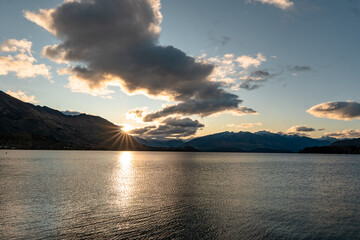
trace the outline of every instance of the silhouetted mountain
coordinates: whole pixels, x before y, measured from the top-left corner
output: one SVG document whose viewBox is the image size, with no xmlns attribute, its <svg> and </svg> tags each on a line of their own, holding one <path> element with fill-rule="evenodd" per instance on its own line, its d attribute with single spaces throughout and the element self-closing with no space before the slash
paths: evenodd
<svg viewBox="0 0 360 240">
<path fill-rule="evenodd" d="M 314 147 L 306 148 L 300 152 L 305 153 L 326 153 L 347 154 L 360 154 L 360 138 L 356 138 L 358 139 L 350 139 L 337 141 L 333 143 L 328 146 L 320 147 Z"/>
<path fill-rule="evenodd" d="M 130 136 L 122 132 L 119 127 L 100 117 L 84 114 L 73 116 L 66 115 L 56 110 L 46 107 L 36 106 L 32 104 L 23 102 L 0 91 L 0 145 L 19 148 L 34 149 L 130 149 L 142 149 L 143 145 L 137 142 Z"/>
<path fill-rule="evenodd" d="M 351 146 L 356 147 L 360 147 L 360 138 L 355 138 L 357 139 L 350 139 L 337 141 L 331 144 L 330 146 L 339 146 L 346 147 Z"/>
<path fill-rule="evenodd" d="M 295 135 L 278 134 L 264 131 L 254 133 L 246 132 L 224 132 L 220 133 L 197 138 L 190 141 L 184 144 L 185 145 L 191 146 L 201 151 L 223 151 L 246 152 L 297 152 L 306 147 L 330 145 L 330 142 L 326 141 L 322 141 L 306 137 Z"/>
</svg>

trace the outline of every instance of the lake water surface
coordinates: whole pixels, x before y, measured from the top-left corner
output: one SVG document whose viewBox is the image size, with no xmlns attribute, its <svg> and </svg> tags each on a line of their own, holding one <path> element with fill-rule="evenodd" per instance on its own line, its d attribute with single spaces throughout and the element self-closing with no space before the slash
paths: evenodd
<svg viewBox="0 0 360 240">
<path fill-rule="evenodd" d="M 289 154 L 210 153 L 152 152 L 50 151 L 13 151 L 0 151 L 0 239 L 192 239 L 360 239 L 360 155 L 313 155 Z"/>
</svg>

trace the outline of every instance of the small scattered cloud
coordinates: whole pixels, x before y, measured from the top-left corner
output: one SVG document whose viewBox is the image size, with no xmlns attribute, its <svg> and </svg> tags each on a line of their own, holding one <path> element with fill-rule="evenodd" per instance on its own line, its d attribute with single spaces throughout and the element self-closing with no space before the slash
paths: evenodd
<svg viewBox="0 0 360 240">
<path fill-rule="evenodd" d="M 261 83 L 273 78 L 279 74 L 272 74 L 269 72 L 265 70 L 256 70 L 251 72 L 247 75 L 244 75 L 238 78 L 241 80 L 243 80 L 243 82 L 233 86 L 232 89 L 235 90 L 242 88 L 242 89 L 249 90 L 249 91 L 257 89 L 263 85 L 259 83 Z"/>
<path fill-rule="evenodd" d="M 44 64 L 35 64 L 37 61 L 33 56 L 31 52 L 32 42 L 25 39 L 19 40 L 13 39 L 9 39 L 1 44 L 0 48 L 2 53 L 8 53 L 8 56 L 0 56 L 0 75 L 7 75 L 11 72 L 15 74 L 18 78 L 32 78 L 38 76 L 42 76 L 46 78 L 51 79 L 51 75 L 50 71 L 51 67 L 47 66 Z"/>
<path fill-rule="evenodd" d="M 142 119 L 147 113 L 148 108 L 147 107 L 143 107 L 143 108 L 130 109 L 126 114 L 126 118 L 129 119 L 136 120 L 138 122 L 142 122 Z"/>
<path fill-rule="evenodd" d="M 226 36 L 219 37 L 215 36 L 216 35 L 212 32 L 214 31 L 208 31 L 207 33 L 208 39 L 212 42 L 217 45 L 225 46 L 231 39 L 230 37 Z"/>
<path fill-rule="evenodd" d="M 297 72 L 301 72 L 310 71 L 314 70 L 309 66 L 304 66 L 296 65 L 294 66 L 287 66 L 288 71 Z"/>
<path fill-rule="evenodd" d="M 360 130 L 347 129 L 347 130 L 340 131 L 331 133 L 327 132 L 324 135 L 324 137 L 328 137 L 340 139 L 347 139 L 356 138 L 360 138 Z"/>
<path fill-rule="evenodd" d="M 247 55 L 243 55 L 237 58 L 236 57 L 236 61 L 239 65 L 241 67 L 245 69 L 252 67 L 257 67 L 261 65 L 263 63 L 261 62 L 266 62 L 266 58 L 264 57 L 262 53 L 258 53 L 256 57 L 254 57 Z"/>
<path fill-rule="evenodd" d="M 354 101 L 348 101 L 344 102 L 330 102 L 322 103 L 312 107 L 306 111 L 308 112 L 308 113 L 316 117 L 323 118 L 327 118 L 332 119 L 349 121 L 355 119 L 360 119 L 360 104 Z"/>
<path fill-rule="evenodd" d="M 350 9 L 354 14 L 359 15 L 360 15 L 360 1 L 358 0 L 347 0 L 348 6 L 349 4 Z"/>
<path fill-rule="evenodd" d="M 20 90 L 16 92 L 10 91 L 10 90 L 6 92 L 7 94 L 24 102 L 35 104 L 39 102 L 36 100 L 34 95 L 26 95 L 28 94 Z"/>
<path fill-rule="evenodd" d="M 62 114 L 69 116 L 77 116 L 83 114 L 80 112 L 69 110 L 65 110 L 67 111 L 61 111 Z"/>
<path fill-rule="evenodd" d="M 240 89 L 244 89 L 250 91 L 257 89 L 262 86 L 260 85 L 262 84 L 255 84 L 248 81 L 246 81 L 241 83 L 240 83 L 233 86 L 232 89 L 232 90 L 236 91 Z"/>
<path fill-rule="evenodd" d="M 247 0 L 250 1 L 257 2 L 261 2 L 261 3 L 275 6 L 283 10 L 287 10 L 293 8 L 294 6 L 294 2 L 287 0 Z"/>
<path fill-rule="evenodd" d="M 183 118 L 173 117 L 175 118 L 170 117 L 163 120 L 160 125 L 152 125 L 141 128 L 136 128 L 129 131 L 130 134 L 148 138 L 186 138 L 194 135 L 200 129 L 205 126 L 197 120 L 193 120 L 189 118 Z"/>
<path fill-rule="evenodd" d="M 211 81 L 219 83 L 222 87 L 229 88 L 233 91 L 239 91 L 240 89 L 251 90 L 255 90 L 263 85 L 259 83 L 262 83 L 280 74 L 272 74 L 267 70 L 258 68 L 266 59 L 260 52 L 256 58 L 249 56 L 244 55 L 240 57 L 237 57 L 233 54 L 226 54 L 221 57 L 212 57 L 208 58 L 204 53 L 196 59 L 201 62 L 213 64 L 214 68 L 212 73 L 210 76 Z M 238 64 L 240 60 L 241 64 Z"/>
<path fill-rule="evenodd" d="M 310 127 L 306 125 L 301 125 L 297 126 L 294 126 L 288 129 L 287 132 L 288 133 L 297 133 L 301 132 L 299 133 L 308 132 L 306 133 L 310 132 L 314 132 L 317 130 L 314 128 Z"/>
<path fill-rule="evenodd" d="M 237 124 L 231 123 L 233 124 L 227 124 L 226 127 L 233 128 L 233 129 L 237 129 L 252 128 L 258 126 L 262 126 L 262 123 L 258 123 L 260 122 L 256 123 L 249 123 Z"/>
</svg>

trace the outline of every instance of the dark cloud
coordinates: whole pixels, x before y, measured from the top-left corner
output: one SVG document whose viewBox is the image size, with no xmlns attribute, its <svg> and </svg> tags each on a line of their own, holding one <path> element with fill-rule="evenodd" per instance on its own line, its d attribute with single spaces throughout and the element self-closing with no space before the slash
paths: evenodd
<svg viewBox="0 0 360 240">
<path fill-rule="evenodd" d="M 271 78 L 275 76 L 275 74 L 269 74 L 271 73 L 265 70 L 256 70 L 258 71 L 254 71 L 249 75 L 252 77 L 256 77 L 260 78 L 267 79 Z"/>
<path fill-rule="evenodd" d="M 83 0 L 79 1 L 66 2 L 52 10 L 42 10 L 38 13 L 25 12 L 26 17 L 51 32 L 61 40 L 61 44 L 44 47 L 43 54 L 53 60 L 60 62 L 64 61 L 81 64 L 73 67 L 66 72 L 71 75 L 69 85 L 71 89 L 85 84 L 89 87 L 85 91 L 107 89 L 108 84 L 120 84 L 124 90 L 130 93 L 138 92 L 153 96 L 164 97 L 180 103 L 163 109 L 155 114 L 165 117 L 172 114 L 198 115 L 205 116 L 223 111 L 242 111 L 238 104 L 242 102 L 238 96 L 225 91 L 220 84 L 209 80 L 214 68 L 213 64 L 198 62 L 195 58 L 188 56 L 182 51 L 172 46 L 159 46 L 158 41 L 160 30 L 161 17 L 159 0 Z M 230 40 L 227 36 L 220 39 L 224 45 Z M 80 88 L 75 91 L 82 91 Z"/>
<path fill-rule="evenodd" d="M 222 37 L 220 42 L 222 46 L 226 45 L 231 39 L 230 37 L 224 36 Z"/>
<path fill-rule="evenodd" d="M 133 129 L 129 133 L 133 135 L 139 135 L 143 137 L 152 138 L 179 138 L 188 137 L 193 135 L 201 128 L 205 126 L 197 120 L 193 120 L 189 118 L 165 118 L 161 123 L 161 125 L 157 126 L 149 126 L 142 128 Z"/>
<path fill-rule="evenodd" d="M 360 15 L 360 1 L 358 0 L 347 0 L 349 6 L 352 12 L 357 15 Z"/>
<path fill-rule="evenodd" d="M 313 128 L 305 125 L 300 125 L 302 126 L 294 126 L 287 130 L 289 131 L 286 132 L 290 133 L 289 132 L 295 133 L 302 132 L 313 132 L 317 130 Z"/>
<path fill-rule="evenodd" d="M 312 71 L 313 69 L 309 66 L 300 66 L 296 65 L 294 66 L 289 66 L 286 68 L 290 71 L 297 72 Z"/>
<path fill-rule="evenodd" d="M 161 122 L 169 126 L 182 127 L 186 128 L 193 127 L 204 127 L 204 124 L 202 124 L 197 120 L 193 120 L 189 118 L 168 118 L 164 120 Z"/>
<path fill-rule="evenodd" d="M 242 102 L 235 95 L 228 93 L 220 99 L 211 99 L 199 101 L 195 100 L 191 100 L 175 105 L 166 107 L 159 111 L 146 115 L 143 119 L 143 121 L 148 122 L 171 115 L 192 115 L 196 114 L 205 117 L 214 114 L 218 112 L 230 111 L 234 113 L 239 115 L 252 114 L 256 114 L 257 112 L 251 108 L 243 107 L 237 107 Z"/>
<path fill-rule="evenodd" d="M 259 84 L 265 82 L 274 77 L 278 75 L 279 74 L 271 74 L 269 71 L 265 70 L 254 70 L 256 71 L 252 71 L 249 75 L 241 77 L 240 79 L 244 81 L 243 82 L 237 85 L 236 88 L 240 88 L 251 91 L 257 89 L 263 85 Z"/>
<path fill-rule="evenodd" d="M 219 43 L 221 46 L 225 46 L 231 39 L 231 38 L 227 36 L 223 36 L 219 38 L 220 37 L 215 36 L 213 32 L 212 31 L 208 31 L 207 34 L 209 40 L 218 45 Z"/>
<path fill-rule="evenodd" d="M 75 111 L 68 110 L 64 111 L 61 111 L 62 114 L 69 116 L 76 116 L 82 114 L 82 113 Z"/>
<path fill-rule="evenodd" d="M 245 81 L 247 82 L 244 82 L 238 85 L 238 87 L 243 89 L 251 91 L 252 90 L 258 89 L 261 85 L 259 84 L 255 84 L 248 82 L 250 81 Z"/>
<path fill-rule="evenodd" d="M 321 128 L 316 131 L 324 131 L 325 129 L 326 128 Z"/>
<path fill-rule="evenodd" d="M 345 102 L 328 102 L 319 104 L 307 110 L 307 112 L 314 116 L 321 118 L 327 118 L 341 120 L 345 120 L 347 121 L 355 119 L 360 119 L 360 104 L 356 102 L 352 101 L 349 101 Z"/>
</svg>

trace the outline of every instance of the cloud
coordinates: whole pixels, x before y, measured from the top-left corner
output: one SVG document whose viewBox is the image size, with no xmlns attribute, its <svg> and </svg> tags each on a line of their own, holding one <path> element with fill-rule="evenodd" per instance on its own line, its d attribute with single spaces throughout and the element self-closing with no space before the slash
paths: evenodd
<svg viewBox="0 0 360 240">
<path fill-rule="evenodd" d="M 253 1 L 260 2 L 264 4 L 274 5 L 275 6 L 281 9 L 286 10 L 290 9 L 290 8 L 294 7 L 294 2 L 287 0 L 247 0 L 249 1 Z"/>
<path fill-rule="evenodd" d="M 242 83 L 241 83 L 234 86 L 231 88 L 235 91 L 240 89 L 244 89 L 249 91 L 257 89 L 262 86 L 259 84 L 254 84 L 247 81 Z"/>
<path fill-rule="evenodd" d="M 23 53 L 27 52 L 28 54 L 32 54 L 31 53 L 32 42 L 25 40 L 27 39 L 19 40 L 13 39 L 9 39 L 5 41 L 4 41 L 1 46 L 1 51 L 6 52 L 19 52 Z"/>
<path fill-rule="evenodd" d="M 240 125 L 235 124 L 231 123 L 233 124 L 227 124 L 226 127 L 239 129 L 240 128 L 252 128 L 258 126 L 262 126 L 262 123 L 248 123 L 238 124 Z"/>
<path fill-rule="evenodd" d="M 69 116 L 77 116 L 83 114 L 80 112 L 69 110 L 65 110 L 67 111 L 61 111 L 62 114 Z"/>
<path fill-rule="evenodd" d="M 286 68 L 290 71 L 299 72 L 310 71 L 314 70 L 309 66 L 300 66 L 296 65 L 294 66 L 289 66 Z"/>
<path fill-rule="evenodd" d="M 292 133 L 307 132 L 313 132 L 317 130 L 313 128 L 306 125 L 301 125 L 299 126 L 294 126 L 288 129 L 287 132 L 288 133 Z"/>
<path fill-rule="evenodd" d="M 238 78 L 241 80 L 243 80 L 243 82 L 232 87 L 233 90 L 237 90 L 241 88 L 247 90 L 253 90 L 257 89 L 263 85 L 259 84 L 260 82 L 264 82 L 278 75 L 276 74 L 272 74 L 269 72 L 265 70 L 258 70 L 251 72 L 249 75 L 245 75 Z"/>
<path fill-rule="evenodd" d="M 137 109 L 133 109 L 129 110 L 126 114 L 126 118 L 128 119 L 131 119 L 139 121 L 141 121 L 144 115 L 146 114 L 147 108 L 135 108 Z"/>
<path fill-rule="evenodd" d="M 9 39 L 2 43 L 1 47 L 0 45 L 1 52 L 6 52 L 13 55 L 0 56 L 0 75 L 8 75 L 10 71 L 14 73 L 19 78 L 30 78 L 38 76 L 42 76 L 51 79 L 50 71 L 51 67 L 47 66 L 44 64 L 33 64 L 38 61 L 32 56 L 31 50 L 32 42 L 25 40 L 27 39 L 19 40 L 13 39 Z"/>
<path fill-rule="evenodd" d="M 250 90 L 254 90 L 262 86 L 259 82 L 264 82 L 280 74 L 273 74 L 266 70 L 262 69 L 253 69 L 261 65 L 262 62 L 255 59 L 255 61 L 259 61 L 255 65 L 253 64 L 254 67 L 248 67 L 247 63 L 245 66 L 249 68 L 245 69 L 238 64 L 236 64 L 238 58 L 244 58 L 244 56 L 236 58 L 233 54 L 226 54 L 222 57 L 213 57 L 207 58 L 206 54 L 203 54 L 197 58 L 201 62 L 213 64 L 214 68 L 212 73 L 210 76 L 211 81 L 220 83 L 222 87 L 227 87 L 234 91 L 237 91 L 241 89 Z M 258 54 L 258 59 L 266 59 L 262 54 Z M 238 80 L 243 81 L 238 84 Z"/>
<path fill-rule="evenodd" d="M 151 122 L 156 120 L 162 118 L 166 117 L 170 115 L 198 115 L 202 117 L 210 116 L 210 115 L 222 112 L 226 112 L 231 113 L 235 115 L 241 115 L 258 114 L 255 110 L 243 106 L 239 107 L 238 105 L 242 102 L 234 94 L 226 93 L 225 96 L 221 96 L 221 99 L 212 99 L 200 101 L 196 100 L 191 100 L 175 105 L 171 105 L 166 107 L 159 111 L 147 114 L 143 119 L 144 122 Z"/>
<path fill-rule="evenodd" d="M 148 126 L 141 128 L 137 128 L 129 131 L 130 134 L 135 135 L 139 135 L 143 137 L 152 138 L 182 138 L 192 136 L 196 134 L 197 130 L 203 128 L 204 124 L 201 123 L 197 120 L 193 120 L 189 118 L 171 118 L 171 117 L 163 120 L 160 125 L 156 126 L 154 125 Z"/>
<path fill-rule="evenodd" d="M 347 101 L 345 102 L 330 102 L 322 103 L 312 107 L 306 111 L 308 112 L 308 113 L 316 117 L 323 118 L 327 118 L 332 119 L 349 121 L 355 119 L 360 119 L 360 104 L 356 102 L 352 101 Z"/>
<path fill-rule="evenodd" d="M 216 44 L 218 44 L 222 46 L 225 46 L 231 39 L 231 38 L 227 36 L 223 36 L 219 38 L 220 37 L 215 36 L 213 32 L 212 31 L 208 31 L 207 33 L 209 40 Z"/>
<path fill-rule="evenodd" d="M 47 30 L 54 35 L 61 41 L 59 44 L 45 47 L 42 54 L 56 62 L 67 62 L 72 66 L 62 73 L 70 74 L 68 87 L 74 91 L 79 92 L 92 93 L 96 95 L 107 95 L 111 93 L 108 86 L 120 86 L 122 90 L 129 94 L 143 94 L 154 97 L 164 98 L 177 103 L 158 112 L 163 117 L 173 114 L 197 114 L 203 116 L 226 111 L 243 111 L 238 105 L 241 101 L 238 96 L 224 90 L 221 84 L 211 81 L 211 75 L 215 67 L 213 64 L 205 63 L 187 55 L 182 51 L 172 46 L 158 46 L 162 18 L 159 0 L 81 0 L 77 1 L 68 1 L 53 9 L 45 10 L 43 9 L 36 13 L 32 12 L 25 12 L 25 17 Z M 255 61 L 264 61 L 263 55 L 258 55 Z"/>
<path fill-rule="evenodd" d="M 262 62 L 266 62 L 266 58 L 260 53 L 258 53 L 256 57 L 252 57 L 247 55 L 243 55 L 237 58 L 236 61 L 242 68 L 246 69 L 253 66 L 256 67 L 260 66 Z"/>
<path fill-rule="evenodd" d="M 20 91 L 14 92 L 9 90 L 9 91 L 6 92 L 7 94 L 24 102 L 26 102 L 34 104 L 38 103 L 38 101 L 36 100 L 34 95 L 28 95 L 24 92 L 19 90 Z"/>
<path fill-rule="evenodd" d="M 360 130 L 356 130 L 349 129 L 341 131 L 340 131 L 333 133 L 326 132 L 324 135 L 324 137 L 330 137 L 339 139 L 350 138 L 360 138 Z"/>
<path fill-rule="evenodd" d="M 356 0 L 347 0 L 348 6 L 349 4 L 350 9 L 354 14 L 359 15 L 360 15 L 360 1 Z"/>
</svg>

